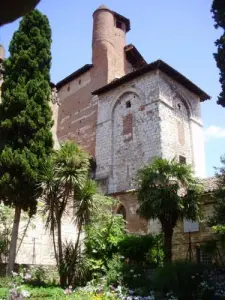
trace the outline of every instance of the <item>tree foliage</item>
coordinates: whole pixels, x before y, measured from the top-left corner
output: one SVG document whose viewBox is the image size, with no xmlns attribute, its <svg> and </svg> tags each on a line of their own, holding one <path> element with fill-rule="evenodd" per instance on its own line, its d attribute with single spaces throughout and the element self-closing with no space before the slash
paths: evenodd
<svg viewBox="0 0 225 300">
<path fill-rule="evenodd" d="M 194 177 L 190 166 L 180 164 L 174 160 L 170 161 L 160 158 L 156 158 L 152 163 L 139 170 L 138 179 L 139 188 L 138 191 L 138 198 L 140 206 L 138 212 L 140 216 L 148 220 L 151 219 L 159 219 L 164 234 L 165 260 L 171 260 L 172 256 L 171 244 L 172 240 L 173 230 L 179 220 L 186 218 L 194 221 L 198 218 L 200 206 L 199 197 L 201 188 L 197 181 Z"/>
<path fill-rule="evenodd" d="M 95 195 L 95 206 L 96 208 L 92 216 L 91 221 L 89 225 L 85 227 L 86 236 L 85 239 L 85 252 L 88 262 L 89 266 L 92 276 L 101 275 L 106 272 L 109 260 L 112 259 L 113 254 L 118 253 L 119 249 L 119 244 L 123 239 L 125 235 L 125 223 L 121 215 L 115 214 L 116 200 L 112 198 L 100 195 Z"/>
<path fill-rule="evenodd" d="M 219 169 L 218 167 L 216 173 L 217 185 L 217 189 L 216 189 L 214 194 L 215 202 L 213 215 L 209 218 L 209 225 L 212 226 L 213 231 L 217 234 L 220 239 L 221 242 L 225 243 L 225 156 L 221 157 L 221 163 L 222 165 Z"/>
<path fill-rule="evenodd" d="M 0 106 L 0 187 L 1 197 L 7 205 L 13 205 L 21 208 L 26 211 L 29 210 L 31 214 L 35 212 L 36 208 L 37 191 L 36 187 L 39 179 L 39 173 L 41 169 L 46 163 L 48 156 L 52 152 L 53 144 L 51 130 L 52 124 L 52 115 L 49 103 L 50 97 L 51 35 L 51 31 L 47 17 L 41 14 L 37 9 L 25 16 L 20 23 L 19 28 L 14 34 L 9 48 L 10 56 L 4 63 L 5 70 L 2 88 L 2 102 Z"/>
<path fill-rule="evenodd" d="M 47 217 L 46 222 L 46 227 L 50 229 L 53 239 L 55 254 L 59 271 L 61 285 L 72 284 L 74 276 L 78 273 L 74 271 L 78 267 L 80 254 L 80 243 L 83 226 L 89 224 L 94 206 L 94 200 L 93 198 L 96 192 L 96 186 L 94 182 L 88 178 L 90 163 L 90 156 L 73 142 L 67 142 L 62 144 L 60 149 L 54 153 L 49 161 L 49 167 L 43 169 L 42 188 L 42 198 L 44 202 L 44 212 Z M 71 219 L 77 227 L 77 235 L 75 244 L 67 243 L 63 240 L 62 225 L 62 220 L 64 217 Z M 71 261 L 67 261 L 69 256 Z M 74 214 L 70 215 L 73 210 Z"/>
<path fill-rule="evenodd" d="M 212 9 L 213 16 L 215 23 L 215 28 L 223 29 L 222 30 L 222 34 L 220 38 L 216 40 L 215 44 L 217 47 L 217 53 L 213 54 L 216 61 L 218 67 L 220 71 L 220 81 L 222 89 L 221 93 L 218 97 L 218 102 L 216 102 L 224 107 L 225 107 L 225 1 L 223 0 L 213 0 Z"/>
</svg>

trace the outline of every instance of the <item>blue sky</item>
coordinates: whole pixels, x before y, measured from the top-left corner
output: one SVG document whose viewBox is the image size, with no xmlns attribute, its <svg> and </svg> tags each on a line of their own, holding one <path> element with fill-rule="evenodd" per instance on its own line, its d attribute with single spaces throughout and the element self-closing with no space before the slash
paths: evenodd
<svg viewBox="0 0 225 300">
<path fill-rule="evenodd" d="M 92 12 L 103 3 L 131 20 L 131 30 L 127 36 L 127 43 L 133 43 L 149 63 L 160 58 L 182 73 L 204 90 L 213 98 L 209 101 L 202 103 L 202 117 L 205 128 L 206 144 L 206 157 L 207 175 L 210 176 L 214 174 L 213 166 L 220 166 L 220 156 L 225 153 L 225 109 L 216 104 L 217 96 L 220 92 L 219 73 L 212 54 L 216 51 L 214 42 L 219 36 L 220 32 L 214 29 L 212 17 L 210 11 L 212 0 L 191 0 L 187 1 L 173 0 L 168 1 L 162 0 L 142 0 L 138 1 L 118 0 L 85 0 L 81 1 L 69 0 L 42 0 L 38 7 L 48 17 L 52 28 L 52 65 L 51 76 L 53 82 L 57 82 L 83 65 L 91 62 Z M 0 28 L 0 41 L 7 49 L 13 33 L 18 27 L 18 21 Z"/>
</svg>

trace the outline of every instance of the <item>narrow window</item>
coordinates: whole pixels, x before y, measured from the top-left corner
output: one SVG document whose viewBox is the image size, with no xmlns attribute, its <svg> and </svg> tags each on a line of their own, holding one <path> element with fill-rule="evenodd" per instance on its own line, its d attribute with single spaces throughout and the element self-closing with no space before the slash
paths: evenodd
<svg viewBox="0 0 225 300">
<path fill-rule="evenodd" d="M 116 28 L 123 30 L 124 26 L 123 27 L 123 22 L 122 22 L 118 20 L 116 20 Z"/>
<path fill-rule="evenodd" d="M 79 79 L 79 86 L 81 83 L 81 79 Z"/>
<path fill-rule="evenodd" d="M 126 108 L 130 108 L 131 107 L 131 103 L 132 102 L 128 101 L 126 103 Z"/>
<path fill-rule="evenodd" d="M 182 164 L 186 164 L 186 157 L 182 156 L 179 156 L 179 163 Z"/>
</svg>

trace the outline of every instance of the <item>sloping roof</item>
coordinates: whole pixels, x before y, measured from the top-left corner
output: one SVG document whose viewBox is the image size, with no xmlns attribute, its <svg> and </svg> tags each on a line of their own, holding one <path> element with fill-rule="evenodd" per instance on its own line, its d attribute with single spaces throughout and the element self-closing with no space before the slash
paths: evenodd
<svg viewBox="0 0 225 300">
<path fill-rule="evenodd" d="M 127 60 L 129 61 L 134 68 L 139 68 L 145 65 L 147 65 L 147 63 L 143 57 L 137 49 L 133 44 L 130 44 L 126 46 L 125 45 L 124 49 Z"/>
<path fill-rule="evenodd" d="M 115 88 L 125 83 L 142 75 L 151 71 L 158 70 L 160 70 L 165 73 L 179 83 L 195 94 L 199 96 L 200 100 L 203 101 L 210 99 L 211 97 L 183 75 L 173 68 L 161 60 L 158 60 L 154 62 L 146 65 L 133 72 L 129 73 L 122 77 L 96 90 L 91 93 L 94 95 L 99 95 L 110 90 Z"/>
<path fill-rule="evenodd" d="M 59 89 L 66 84 L 78 77 L 92 68 L 94 66 L 91 64 L 87 64 L 85 65 L 68 76 L 63 79 L 64 80 L 59 81 L 56 85 L 57 89 Z"/>
</svg>

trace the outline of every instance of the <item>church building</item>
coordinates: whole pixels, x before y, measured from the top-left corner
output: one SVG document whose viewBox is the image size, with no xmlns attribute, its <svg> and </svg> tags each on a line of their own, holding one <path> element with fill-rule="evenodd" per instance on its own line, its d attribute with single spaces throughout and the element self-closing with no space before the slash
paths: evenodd
<svg viewBox="0 0 225 300">
<path fill-rule="evenodd" d="M 104 193 L 119 199 L 121 203 L 118 208 L 117 212 L 122 213 L 127 222 L 127 227 L 130 232 L 141 233 L 155 233 L 161 231 L 158 222 L 148 222 L 139 218 L 136 212 L 138 207 L 136 192 L 136 174 L 139 169 L 150 162 L 155 156 L 171 159 L 175 157 L 180 163 L 191 164 L 196 175 L 200 178 L 205 178 L 205 159 L 203 126 L 201 118 L 201 103 L 210 99 L 209 95 L 174 68 L 161 60 L 147 63 L 134 44 L 126 45 L 126 35 L 131 29 L 130 20 L 102 4 L 93 14 L 92 62 L 83 66 L 53 86 L 52 91 L 52 106 L 54 121 L 53 133 L 56 147 L 65 140 L 73 140 L 77 143 L 93 157 L 93 165 L 92 176 L 98 183 Z M 186 220 L 183 224 L 179 225 L 174 238 L 174 244 L 175 258 L 183 258 L 188 245 L 188 231 L 193 232 L 193 240 L 196 245 L 211 236 L 210 229 L 201 224 L 189 224 Z M 215 187 L 215 179 L 209 178 L 203 180 L 207 202 L 205 210 L 209 213 L 212 208 L 212 200 L 210 195 Z M 50 250 L 46 245 L 47 241 L 43 234 L 43 253 Z M 38 264 L 47 264 L 47 254 L 43 260 L 39 254 Z M 68 224 L 64 232 L 71 232 Z M 25 255 L 20 261 L 19 256 L 18 261 L 24 263 Z"/>
</svg>

